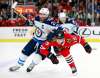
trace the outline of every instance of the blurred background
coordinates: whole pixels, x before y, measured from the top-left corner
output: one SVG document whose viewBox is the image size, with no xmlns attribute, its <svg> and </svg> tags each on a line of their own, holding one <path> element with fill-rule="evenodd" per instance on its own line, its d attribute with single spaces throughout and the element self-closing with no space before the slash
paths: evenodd
<svg viewBox="0 0 100 78">
<path fill-rule="evenodd" d="M 12 10 L 11 9 L 11 5 L 16 1 L 18 2 L 18 4 L 16 8 L 17 11 L 22 14 L 28 19 L 32 21 L 33 19 L 34 21 L 34 17 L 38 14 L 38 10 L 43 7 L 48 7 L 50 11 L 50 17 L 52 17 L 56 22 L 58 18 L 58 13 L 63 11 L 66 12 L 67 16 L 71 18 L 75 19 L 80 26 L 100 26 L 100 0 L 4 0 L 0 0 L 0 25 L 1 27 L 6 26 L 6 27 L 11 26 L 32 26 L 32 22 L 26 22 L 28 21 L 22 18 Z"/>
</svg>

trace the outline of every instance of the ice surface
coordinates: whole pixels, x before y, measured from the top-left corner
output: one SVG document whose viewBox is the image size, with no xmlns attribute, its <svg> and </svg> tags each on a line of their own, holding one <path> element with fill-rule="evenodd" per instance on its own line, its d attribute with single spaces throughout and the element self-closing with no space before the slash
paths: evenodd
<svg viewBox="0 0 100 78">
<path fill-rule="evenodd" d="M 33 69 L 33 71 L 29 73 L 26 72 L 26 69 L 29 64 L 33 58 L 32 59 L 32 55 L 30 56 L 23 67 L 19 70 L 15 72 L 11 72 L 7 69 L 12 66 L 15 65 L 15 64 L 18 59 L 22 49 L 25 45 L 27 43 L 0 43 L 0 78 L 100 78 L 100 50 L 99 46 L 100 48 L 100 43 L 88 43 L 92 46 L 93 50 L 91 54 L 88 54 L 86 53 L 81 45 L 77 44 L 73 46 L 72 45 L 71 52 L 71 53 L 75 62 L 76 66 L 78 70 L 78 77 L 72 75 L 71 72 L 71 71 L 68 65 L 65 61 L 64 58 L 60 57 L 59 58 L 60 63 L 58 65 L 54 65 L 49 61 L 51 60 L 47 59 L 43 61 Z"/>
</svg>

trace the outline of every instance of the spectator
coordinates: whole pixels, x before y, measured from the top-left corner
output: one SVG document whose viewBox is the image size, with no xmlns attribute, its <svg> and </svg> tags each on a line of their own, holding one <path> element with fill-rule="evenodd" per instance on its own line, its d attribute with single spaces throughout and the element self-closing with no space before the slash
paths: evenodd
<svg viewBox="0 0 100 78">
<path fill-rule="evenodd" d="M 77 19 L 78 15 L 77 9 L 74 7 L 72 7 L 72 11 L 70 12 L 68 16 L 71 18 Z"/>
<path fill-rule="evenodd" d="M 96 15 L 97 21 L 97 25 L 100 25 L 100 5 L 98 5 L 96 11 Z"/>
</svg>

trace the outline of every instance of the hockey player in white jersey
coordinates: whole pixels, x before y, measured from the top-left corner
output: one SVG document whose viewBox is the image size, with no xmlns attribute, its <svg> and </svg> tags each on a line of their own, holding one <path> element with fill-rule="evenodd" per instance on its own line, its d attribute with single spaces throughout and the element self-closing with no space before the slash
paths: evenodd
<svg viewBox="0 0 100 78">
<path fill-rule="evenodd" d="M 83 36 L 79 34 L 79 29 L 78 31 L 79 27 L 79 26 L 77 22 L 71 18 L 69 18 L 67 17 L 65 12 L 62 12 L 58 14 L 59 22 L 61 25 L 64 31 L 66 31 L 71 34 L 76 35 L 78 35 Z M 87 52 L 90 46 L 88 43 L 87 43 L 85 47 L 84 48 L 86 51 Z"/>
<path fill-rule="evenodd" d="M 16 65 L 9 68 L 10 71 L 14 71 L 18 70 L 21 66 L 23 66 L 29 55 L 30 56 L 33 52 L 37 51 L 38 53 L 41 43 L 42 45 L 42 41 L 43 43 L 46 39 L 49 32 L 52 32 L 53 29 L 57 29 L 59 26 L 60 25 L 54 22 L 49 18 L 48 19 L 49 15 L 49 11 L 48 8 L 42 8 L 41 10 L 40 8 L 39 15 L 40 16 L 36 16 L 34 22 L 34 26 L 35 24 L 36 29 L 34 33 L 34 36 L 33 37 L 28 43 L 22 50 L 21 56 L 20 56 L 18 61 Z M 37 53 L 35 55 L 36 58 L 33 59 L 36 60 L 35 63 L 36 64 L 41 60 L 41 56 Z M 58 63 L 58 61 L 55 62 Z"/>
<path fill-rule="evenodd" d="M 59 12 L 59 18 L 60 20 L 59 24 L 60 24 L 59 28 L 63 29 L 65 32 L 66 29 L 71 30 L 69 32 L 71 33 L 75 31 L 75 29 L 73 30 L 71 29 L 75 27 L 76 28 L 77 28 L 73 23 L 75 22 L 71 20 L 66 20 L 66 16 L 65 13 L 61 12 L 60 14 Z M 33 68 L 37 63 L 38 65 L 41 60 L 41 57 L 39 60 L 39 55 L 36 56 L 36 54 L 34 59 L 33 57 L 33 60 L 27 69 L 28 72 L 32 71 Z M 56 58 L 53 54 L 52 52 L 50 55 L 52 57 L 47 56 L 50 58 L 54 59 L 54 56 Z M 53 47 L 55 52 L 58 51 L 56 47 Z M 52 32 L 50 32 L 49 35 L 51 36 L 52 35 Z M 33 21 L 36 22 L 38 25 L 38 22 L 37 21 Z M 51 29 L 49 25 L 49 27 L 52 31 L 52 27 Z M 58 27 L 57 24 L 56 26 Z M 47 25 L 46 27 L 48 27 Z M 45 31 L 47 31 L 46 29 Z M 60 17 L 61 17 L 61 18 L 60 19 Z M 61 24 L 61 22 L 62 22 L 62 23 Z M 56 23 L 55 22 L 55 24 L 56 24 Z M 53 29 L 54 31 L 54 28 Z M 50 30 L 49 29 L 49 31 L 50 31 Z M 42 39 L 43 39 L 43 38 L 42 37 Z M 37 59 L 38 59 L 38 60 L 37 61 Z M 51 61 L 52 61 L 52 60 L 51 59 Z M 55 61 L 56 63 L 56 60 Z M 51 34 L 51 35 L 50 35 L 50 34 Z"/>
<path fill-rule="evenodd" d="M 68 21 L 66 22 L 65 20 L 63 23 L 60 23 L 60 27 L 62 29 L 65 31 L 65 30 L 70 30 L 66 32 L 69 32 L 70 34 L 76 33 L 76 31 L 79 28 L 76 26 L 76 24 L 74 25 L 74 23 L 73 22 L 71 22 L 72 20 L 71 21 Z M 33 67 L 36 65 L 36 62 L 38 64 L 40 62 L 41 59 L 38 59 L 39 58 L 39 56 L 35 57 L 35 59 L 33 58 L 33 62 L 30 64 L 30 66 L 27 68 L 27 70 L 29 72 L 32 71 Z M 65 13 L 61 13 L 61 15 L 59 16 L 64 17 L 64 19 L 66 19 L 66 16 Z M 49 37 L 51 39 L 52 36 L 52 32 L 49 33 Z M 58 50 L 57 50 L 58 48 L 54 47 L 54 50 L 56 53 Z M 52 57 L 52 55 L 50 55 L 52 59 L 54 59 L 54 56 Z M 76 70 L 73 70 L 73 71 L 76 71 Z M 62 20 L 62 18 L 60 20 Z M 36 59 L 36 58 L 38 58 Z M 69 23 L 68 22 L 69 22 Z M 51 33 L 51 34 L 50 33 Z M 52 53 L 51 53 L 52 54 Z M 38 60 L 37 60 L 38 59 Z M 38 62 L 38 63 L 37 62 Z"/>
<path fill-rule="evenodd" d="M 67 32 L 71 33 L 70 34 L 74 33 L 78 33 L 78 30 L 79 26 L 76 21 L 72 18 L 69 18 L 66 14 L 65 12 L 60 12 L 59 14 L 58 12 L 58 17 L 59 21 L 58 21 L 61 25 L 63 29 L 64 27 L 65 32 L 67 29 Z"/>
</svg>

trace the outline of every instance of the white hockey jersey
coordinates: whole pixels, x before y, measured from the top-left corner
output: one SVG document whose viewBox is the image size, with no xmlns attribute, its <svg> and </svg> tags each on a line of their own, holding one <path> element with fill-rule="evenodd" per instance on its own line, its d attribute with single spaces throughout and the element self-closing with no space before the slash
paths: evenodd
<svg viewBox="0 0 100 78">
<path fill-rule="evenodd" d="M 43 41 L 46 40 L 48 33 L 55 29 L 56 29 L 61 26 L 60 25 L 60 24 L 57 23 L 52 21 L 50 18 L 48 18 L 43 22 L 44 23 L 40 22 L 40 18 L 41 17 L 37 16 L 34 21 L 34 25 L 36 26 L 36 30 L 35 31 L 33 39 L 34 38 L 37 40 Z"/>
<path fill-rule="evenodd" d="M 70 33 L 74 33 L 77 32 L 78 28 L 79 27 L 75 25 L 70 23 L 64 23 L 66 24 L 61 24 L 62 28 L 66 30 Z"/>
</svg>

